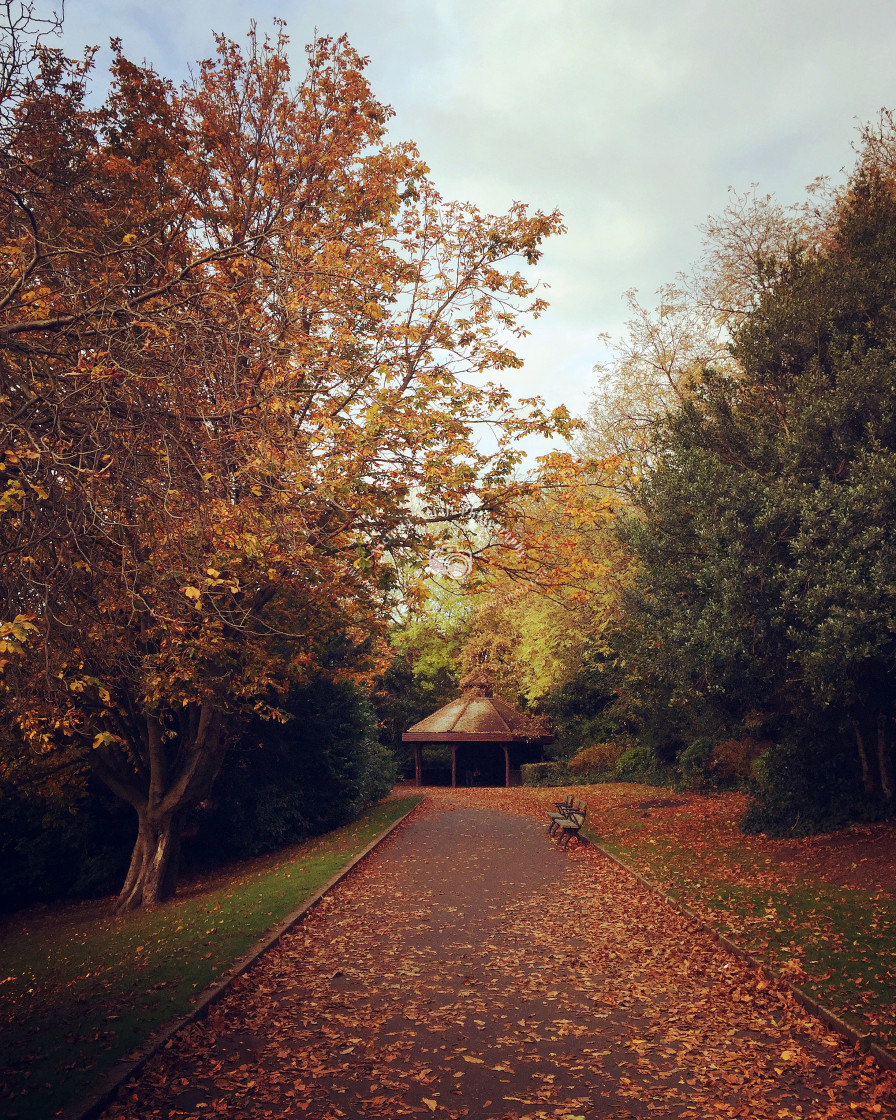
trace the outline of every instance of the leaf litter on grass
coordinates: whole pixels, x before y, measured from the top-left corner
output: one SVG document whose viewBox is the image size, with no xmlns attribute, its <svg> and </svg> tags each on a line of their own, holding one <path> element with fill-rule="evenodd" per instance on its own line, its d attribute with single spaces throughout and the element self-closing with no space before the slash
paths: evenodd
<svg viewBox="0 0 896 1120">
<path fill-rule="evenodd" d="M 110 917 L 108 901 L 34 908 L 9 918 L 0 948 L 7 983 L 0 985 L 0 1115 L 25 1120 L 42 1120 L 60 1105 L 85 1094 L 118 1059 L 138 1055 L 152 1032 L 187 1010 L 197 995 L 235 962 L 260 936 L 326 880 L 414 801 L 398 799 L 379 804 L 349 826 L 287 850 L 242 862 L 185 883 L 175 899 L 155 910 Z"/>
<path fill-rule="evenodd" d="M 611 851 L 718 930 L 780 972 L 854 1026 L 896 1050 L 896 821 L 852 826 L 833 834 L 782 840 L 741 834 L 738 825 L 747 804 L 743 793 L 693 794 L 627 783 L 570 787 L 588 802 L 591 833 Z M 478 803 L 536 816 L 564 794 L 564 788 L 470 790 Z"/>
<path fill-rule="evenodd" d="M 313 1120 L 424 1115 L 515 1120 L 586 1116 L 748 1117 L 754 1119 L 893 1115 L 895 1079 L 803 1011 L 782 985 L 771 983 L 726 953 L 704 933 L 592 848 L 554 854 L 562 863 L 554 882 L 491 905 L 487 889 L 478 908 L 439 901 L 440 885 L 455 881 L 438 845 L 424 848 L 398 837 L 361 869 L 257 967 L 203 1023 L 190 1028 L 153 1062 L 138 1085 L 108 1112 L 110 1117 L 191 1117 L 215 1112 L 250 1117 L 301 1115 Z M 542 802 L 528 791 L 492 793 L 434 793 L 415 815 L 418 821 L 478 805 L 529 818 Z M 457 883 L 502 873 L 486 850 L 471 845 Z"/>
</svg>

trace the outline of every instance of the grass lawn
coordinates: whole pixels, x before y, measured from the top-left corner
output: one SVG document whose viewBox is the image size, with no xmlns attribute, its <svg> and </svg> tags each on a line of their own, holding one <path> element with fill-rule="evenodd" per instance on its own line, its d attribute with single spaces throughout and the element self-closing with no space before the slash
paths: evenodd
<svg viewBox="0 0 896 1120">
<path fill-rule="evenodd" d="M 13 918 L 0 943 L 0 1066 L 7 1070 L 0 1100 L 0 1116 L 25 1120 L 40 1120 L 89 1091 L 117 1061 L 136 1049 L 159 1027 L 187 1011 L 198 993 L 215 981 L 270 928 L 301 904 L 382 831 L 421 799 L 413 796 L 381 803 L 348 826 L 271 857 L 227 869 L 208 889 L 194 889 L 155 910 L 114 917 L 108 915 L 109 902 L 36 910 Z"/>
<path fill-rule="evenodd" d="M 745 806 L 741 794 L 697 795 L 634 785 L 576 787 L 575 794 L 588 801 L 591 836 L 744 948 L 787 976 L 791 981 L 860 1031 L 896 1051 L 896 823 L 854 827 L 832 835 L 782 841 L 740 834 L 737 824 Z"/>
</svg>

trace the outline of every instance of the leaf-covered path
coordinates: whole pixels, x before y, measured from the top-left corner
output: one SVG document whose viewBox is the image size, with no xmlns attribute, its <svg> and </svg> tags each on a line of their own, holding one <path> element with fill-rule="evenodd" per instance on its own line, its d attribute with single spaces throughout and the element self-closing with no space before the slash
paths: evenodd
<svg viewBox="0 0 896 1120">
<path fill-rule="evenodd" d="M 765 1118 L 894 1115 L 894 1078 L 848 1047 L 789 998 L 742 964 L 594 849 L 559 852 L 532 815 L 502 812 L 475 791 L 432 791 L 425 804 L 236 987 L 205 1021 L 182 1032 L 108 1112 L 108 1117 L 306 1117 L 310 1120 L 413 1116 L 497 1118 L 700 1117 L 719 1115 Z"/>
</svg>

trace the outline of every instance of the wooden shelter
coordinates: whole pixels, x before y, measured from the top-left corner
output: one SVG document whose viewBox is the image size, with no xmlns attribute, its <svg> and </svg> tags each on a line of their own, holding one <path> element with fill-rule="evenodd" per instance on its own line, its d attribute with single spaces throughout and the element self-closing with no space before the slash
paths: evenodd
<svg viewBox="0 0 896 1120">
<path fill-rule="evenodd" d="M 422 752 L 424 744 L 445 744 L 451 747 L 451 785 L 457 787 L 458 755 L 467 762 L 467 773 L 474 773 L 480 768 L 477 763 L 485 764 L 493 761 L 496 747 L 503 751 L 504 771 L 504 785 L 510 787 L 513 763 L 542 760 L 542 746 L 553 741 L 554 736 L 546 732 L 533 720 L 499 698 L 492 696 L 488 690 L 472 689 L 413 726 L 402 735 L 403 741 L 413 743 L 415 748 L 415 775 L 417 787 L 422 785 L 423 761 Z"/>
</svg>

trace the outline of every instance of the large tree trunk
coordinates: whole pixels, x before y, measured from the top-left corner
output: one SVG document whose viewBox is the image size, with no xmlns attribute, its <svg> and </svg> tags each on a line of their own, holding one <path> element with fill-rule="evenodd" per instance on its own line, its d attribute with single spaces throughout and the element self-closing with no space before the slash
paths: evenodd
<svg viewBox="0 0 896 1120">
<path fill-rule="evenodd" d="M 180 816 L 175 813 L 169 814 L 160 820 L 151 822 L 144 813 L 139 815 L 138 836 L 135 844 L 127 877 L 115 906 L 116 913 L 144 907 L 149 907 L 165 901 L 174 895 L 178 879 L 180 852 Z"/>
<path fill-rule="evenodd" d="M 115 906 L 116 913 L 153 906 L 172 897 L 177 887 L 180 855 L 180 828 L 183 813 L 208 795 L 226 751 L 220 713 L 207 704 L 190 706 L 182 715 L 179 734 L 172 734 L 169 722 L 168 732 L 155 714 L 146 716 L 141 740 L 130 755 L 106 747 L 94 752 L 94 765 L 98 774 L 116 794 L 129 802 L 138 814 L 138 832 L 125 882 Z"/>
</svg>

